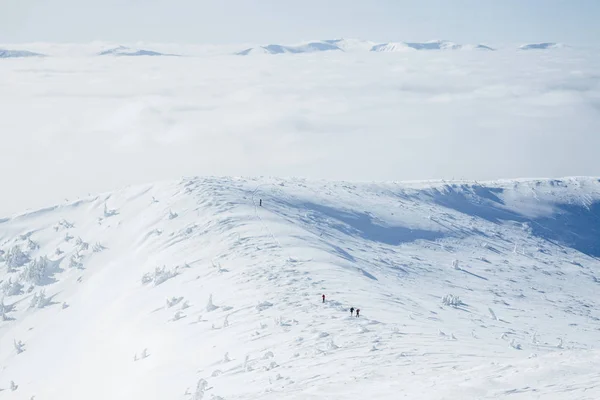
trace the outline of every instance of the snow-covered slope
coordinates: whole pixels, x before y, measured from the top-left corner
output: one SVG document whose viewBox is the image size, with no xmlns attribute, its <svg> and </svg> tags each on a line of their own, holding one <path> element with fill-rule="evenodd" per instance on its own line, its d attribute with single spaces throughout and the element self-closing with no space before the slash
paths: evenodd
<svg viewBox="0 0 600 400">
<path fill-rule="evenodd" d="M 558 48 L 564 47 L 564 46 L 558 43 L 546 42 L 545 43 L 541 43 L 525 44 L 520 46 L 519 49 L 524 50 L 542 50 Z"/>
<path fill-rule="evenodd" d="M 14 50 L 0 49 L 0 58 L 14 58 L 35 57 L 40 57 L 44 55 L 37 53 L 29 51 L 21 50 Z"/>
<path fill-rule="evenodd" d="M 98 55 L 105 56 L 175 56 L 172 54 L 166 54 L 154 51 L 142 49 L 133 49 L 128 47 L 122 46 L 117 47 L 101 51 Z"/>
<path fill-rule="evenodd" d="M 364 51 L 368 51 L 372 49 L 377 43 L 371 41 L 358 39 L 346 38 L 341 39 L 327 40 L 325 42 L 329 43 L 336 46 L 342 50 L 346 52 Z"/>
<path fill-rule="evenodd" d="M 4 294 L 0 315 L 0 398 L 21 399 L 240 399 L 356 399 L 357 392 L 370 399 L 482 399 L 495 398 L 594 399 L 600 397 L 599 321 L 600 181 L 593 178 L 493 182 L 370 184 L 270 179 L 196 178 L 132 188 L 0 220 L 0 287 Z M 349 316 L 351 306 L 362 309 L 359 318 Z"/>
</svg>

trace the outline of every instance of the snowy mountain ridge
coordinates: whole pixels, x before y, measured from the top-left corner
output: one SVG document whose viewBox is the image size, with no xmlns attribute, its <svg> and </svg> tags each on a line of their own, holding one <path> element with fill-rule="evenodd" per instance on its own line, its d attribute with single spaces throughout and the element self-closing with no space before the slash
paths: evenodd
<svg viewBox="0 0 600 400">
<path fill-rule="evenodd" d="M 413 51 L 430 50 L 494 50 L 493 48 L 483 45 L 462 45 L 444 40 L 434 40 L 422 43 L 414 42 L 392 42 L 380 44 L 368 41 L 356 39 L 336 39 L 334 40 L 328 40 L 307 42 L 297 45 L 270 45 L 247 49 L 237 53 L 238 55 L 261 54 L 279 54 L 290 53 L 294 54 L 327 51 L 342 51 L 347 52 L 360 51 L 383 52 Z"/>
<path fill-rule="evenodd" d="M 0 398 L 31 399 L 85 398 L 90 399 L 354 399 L 357 389 L 374 399 L 409 398 L 432 399 L 530 398 L 579 399 L 600 397 L 598 381 L 600 319 L 597 295 L 599 281 L 600 179 L 585 177 L 484 182 L 349 183 L 293 179 L 193 178 L 134 187 L 0 220 L 0 365 Z M 361 308 L 361 317 L 350 316 L 349 307 Z"/>
<path fill-rule="evenodd" d="M 45 55 L 37 53 L 29 51 L 21 50 L 16 50 L 0 49 L 0 58 L 15 58 L 36 57 L 42 57 Z"/>
<path fill-rule="evenodd" d="M 119 46 L 117 47 L 104 50 L 98 53 L 98 55 L 103 56 L 121 56 L 119 57 L 127 56 L 131 57 L 140 56 L 176 56 L 173 54 L 166 54 L 150 50 L 140 49 L 134 49 L 124 46 Z"/>
</svg>

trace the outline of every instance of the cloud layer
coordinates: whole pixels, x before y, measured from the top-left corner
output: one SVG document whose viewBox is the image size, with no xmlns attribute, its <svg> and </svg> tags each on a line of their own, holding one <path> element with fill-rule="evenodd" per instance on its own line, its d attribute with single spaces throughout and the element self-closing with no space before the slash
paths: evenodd
<svg viewBox="0 0 600 400">
<path fill-rule="evenodd" d="M 468 52 L 368 54 L 327 53 L 277 57 L 63 58 L 0 60 L 0 136 L 3 195 L 0 204 L 0 215 L 126 184 L 176 178 L 182 175 L 269 175 L 352 180 L 401 180 L 450 178 L 487 179 L 539 176 L 600 175 L 600 163 L 596 154 L 600 145 L 600 57 L 577 49 L 554 49 L 550 52 Z"/>
</svg>

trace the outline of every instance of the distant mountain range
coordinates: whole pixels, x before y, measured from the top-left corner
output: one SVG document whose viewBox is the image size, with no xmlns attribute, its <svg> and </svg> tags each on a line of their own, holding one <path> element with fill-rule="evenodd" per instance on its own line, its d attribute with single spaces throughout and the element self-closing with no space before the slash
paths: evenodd
<svg viewBox="0 0 600 400">
<path fill-rule="evenodd" d="M 428 51 L 494 51 L 498 49 L 484 44 L 460 44 L 445 40 L 435 40 L 424 42 L 392 42 L 380 43 L 358 39 L 335 39 L 312 41 L 292 45 L 273 44 L 248 48 L 233 54 L 245 56 L 256 54 L 266 54 L 270 55 L 312 53 L 337 51 L 338 52 L 373 52 L 382 53 Z M 117 46 L 104 49 L 92 54 L 96 56 L 131 57 L 157 57 L 161 56 L 178 57 L 178 54 L 167 53 L 141 48 L 135 48 L 124 46 Z M 46 57 L 46 54 L 24 50 L 16 50 L 0 49 L 0 58 Z M 522 51 L 541 50 L 549 50 L 568 47 L 562 44 L 550 42 L 544 42 L 520 45 L 517 49 Z M 230 49 L 218 54 L 232 54 Z"/>
<path fill-rule="evenodd" d="M 293 54 L 326 51 L 335 51 L 354 52 L 359 51 L 382 52 L 397 52 L 416 51 L 439 50 L 482 50 L 491 51 L 496 50 L 489 46 L 481 44 L 473 45 L 463 45 L 448 41 L 442 40 L 437 40 L 419 43 L 420 42 L 395 42 L 379 43 L 368 41 L 353 39 L 337 39 L 335 40 L 314 41 L 296 45 L 270 45 L 251 48 L 235 53 L 239 55 L 260 54 L 276 54 L 291 53 Z"/>
<path fill-rule="evenodd" d="M 522 50 L 542 50 L 558 48 L 567 47 L 563 45 L 562 44 L 549 42 L 544 42 L 546 43 L 541 43 L 527 44 L 520 46 L 521 51 Z"/>
<path fill-rule="evenodd" d="M 45 55 L 41 54 L 28 51 L 18 50 L 10 50 L 0 49 L 0 58 L 14 58 L 35 57 L 42 57 Z"/>
<path fill-rule="evenodd" d="M 133 49 L 128 47 L 122 46 L 118 46 L 118 47 L 105 50 L 98 53 L 98 55 L 103 56 L 178 56 L 174 54 L 167 54 L 149 50 L 141 49 Z"/>
</svg>

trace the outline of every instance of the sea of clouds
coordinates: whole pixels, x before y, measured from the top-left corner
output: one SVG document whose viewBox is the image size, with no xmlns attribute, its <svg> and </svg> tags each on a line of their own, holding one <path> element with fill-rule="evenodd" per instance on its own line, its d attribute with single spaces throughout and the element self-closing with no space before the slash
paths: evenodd
<svg viewBox="0 0 600 400">
<path fill-rule="evenodd" d="M 61 47 L 61 56 L 0 60 L 0 165 L 2 190 L 0 216 L 77 198 L 92 192 L 111 190 L 125 185 L 177 178 L 183 175 L 245 175 L 290 176 L 343 180 L 495 179 L 500 178 L 600 175 L 600 54 L 583 49 L 566 48 L 527 52 L 509 48 L 493 52 L 449 51 L 398 53 L 348 53 L 336 52 L 290 55 L 261 55 L 242 57 L 209 49 L 204 55 L 187 57 L 104 57 L 83 55 L 79 44 L 73 54 Z M 33 50 L 48 54 L 58 47 L 38 45 Z"/>
</svg>

